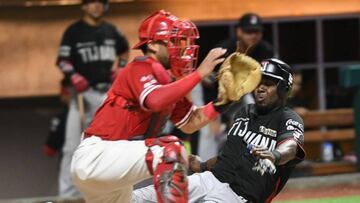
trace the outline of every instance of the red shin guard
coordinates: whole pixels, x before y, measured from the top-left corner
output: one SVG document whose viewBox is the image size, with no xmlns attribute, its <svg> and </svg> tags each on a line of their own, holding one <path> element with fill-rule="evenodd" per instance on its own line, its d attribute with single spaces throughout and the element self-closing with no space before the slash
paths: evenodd
<svg viewBox="0 0 360 203">
<path fill-rule="evenodd" d="M 145 143 L 149 148 L 146 157 L 146 161 L 148 168 L 150 172 L 153 176 L 154 186 L 157 194 L 157 198 L 159 203 L 188 203 L 188 192 L 187 169 L 188 165 L 186 152 L 184 147 L 181 142 L 177 137 L 173 136 L 165 136 L 165 137 L 145 139 Z M 152 167 L 153 159 L 153 154 L 150 148 L 156 145 L 164 147 L 164 153 L 154 171 Z"/>
</svg>

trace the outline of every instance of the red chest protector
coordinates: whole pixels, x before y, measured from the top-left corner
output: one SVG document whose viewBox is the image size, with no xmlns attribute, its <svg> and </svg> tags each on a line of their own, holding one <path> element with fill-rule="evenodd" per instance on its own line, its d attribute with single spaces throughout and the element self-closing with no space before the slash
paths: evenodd
<svg viewBox="0 0 360 203">
<path fill-rule="evenodd" d="M 170 115 L 170 114 L 175 107 L 174 103 L 172 106 L 165 109 L 161 112 L 153 112 L 147 129 L 145 133 L 144 134 L 144 138 L 154 137 L 155 136 L 159 136 L 163 129 Z M 172 80 L 168 72 L 165 71 L 163 67 L 160 63 L 152 63 L 152 67 L 154 75 L 158 82 L 162 85 L 168 84 L 172 82 Z M 151 60 L 151 58 L 147 58 L 146 60 Z"/>
<path fill-rule="evenodd" d="M 117 91 L 119 84 L 114 84 L 108 93 L 108 97 L 103 104 L 98 110 L 91 124 L 84 132 L 88 135 L 96 135 L 101 137 L 106 140 L 133 139 L 139 136 L 142 139 L 149 137 L 155 137 L 160 135 L 162 131 L 162 128 L 175 107 L 175 103 L 160 112 L 150 112 L 145 110 L 141 107 L 139 102 L 129 98 Z M 121 72 L 124 71 L 128 71 L 132 68 L 137 68 L 136 66 L 146 65 L 152 69 L 152 74 L 160 85 L 165 85 L 171 83 L 172 80 L 169 74 L 160 63 L 149 57 L 138 57 L 132 63 L 129 70 L 121 70 L 117 79 L 122 80 L 133 80 L 131 72 Z M 126 83 L 121 83 L 121 87 L 126 87 Z"/>
</svg>

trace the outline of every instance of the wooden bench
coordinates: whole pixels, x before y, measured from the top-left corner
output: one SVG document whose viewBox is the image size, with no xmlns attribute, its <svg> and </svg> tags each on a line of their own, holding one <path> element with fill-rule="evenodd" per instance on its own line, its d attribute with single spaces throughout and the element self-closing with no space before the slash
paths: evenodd
<svg viewBox="0 0 360 203">
<path fill-rule="evenodd" d="M 302 116 L 305 126 L 305 149 L 307 153 L 306 159 L 308 164 L 300 164 L 297 170 L 306 170 L 311 175 L 324 175 L 340 173 L 348 173 L 357 171 L 356 165 L 355 163 L 347 162 L 341 160 L 329 162 L 321 162 L 322 143 L 326 141 L 330 141 L 338 143 L 342 150 L 344 156 L 355 152 L 355 140 L 354 117 L 353 109 L 331 109 L 324 111 L 310 111 Z"/>
</svg>

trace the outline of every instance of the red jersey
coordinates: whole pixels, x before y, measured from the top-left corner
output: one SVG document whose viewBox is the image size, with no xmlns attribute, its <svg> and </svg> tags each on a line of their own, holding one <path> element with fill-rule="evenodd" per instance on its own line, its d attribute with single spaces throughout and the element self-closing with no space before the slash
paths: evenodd
<svg viewBox="0 0 360 203">
<path fill-rule="evenodd" d="M 157 61 L 150 57 L 138 57 L 121 70 L 108 93 L 107 98 L 102 105 L 97 111 L 93 120 L 85 131 L 85 134 L 89 136 L 94 135 L 98 136 L 106 140 L 122 140 L 146 134 L 153 137 L 160 133 L 163 125 L 168 118 L 178 127 L 186 124 L 195 107 L 188 99 L 183 98 L 175 104 L 169 106 L 165 106 L 160 112 L 153 112 L 146 108 L 144 104 L 146 97 L 157 88 L 163 85 L 171 83 L 172 79 L 163 66 Z"/>
</svg>

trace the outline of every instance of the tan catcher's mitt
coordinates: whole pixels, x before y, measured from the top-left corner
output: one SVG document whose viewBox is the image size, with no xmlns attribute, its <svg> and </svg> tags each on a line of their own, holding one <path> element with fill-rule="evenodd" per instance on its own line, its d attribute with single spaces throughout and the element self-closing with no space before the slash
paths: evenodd
<svg viewBox="0 0 360 203">
<path fill-rule="evenodd" d="M 235 52 L 226 58 L 220 68 L 218 75 L 218 80 L 219 85 L 218 94 L 218 102 L 214 105 L 219 105 L 226 104 L 230 102 L 238 101 L 244 95 L 253 91 L 257 87 L 260 82 L 261 78 L 261 65 L 257 61 L 250 57 L 244 54 L 238 53 L 240 52 Z"/>
</svg>

